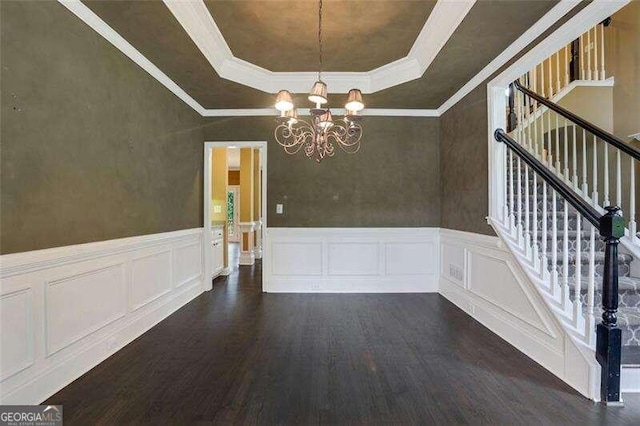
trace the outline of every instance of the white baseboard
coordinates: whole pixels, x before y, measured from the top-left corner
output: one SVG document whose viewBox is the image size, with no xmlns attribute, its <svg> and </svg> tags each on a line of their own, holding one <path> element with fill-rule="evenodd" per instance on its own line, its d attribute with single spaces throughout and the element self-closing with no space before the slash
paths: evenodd
<svg viewBox="0 0 640 426">
<path fill-rule="evenodd" d="M 592 350 L 574 339 L 554 316 L 539 293 L 498 238 L 465 232 L 442 229 L 440 235 L 441 269 L 440 293 L 468 314 L 588 398 L 598 399 L 599 377 L 599 368 Z"/>
<path fill-rule="evenodd" d="M 340 293 L 388 293 L 411 292 L 438 292 L 438 228 L 267 228 L 264 246 L 266 275 L 264 287 L 265 292 Z"/>
<path fill-rule="evenodd" d="M 201 293 L 204 289 L 202 253 L 203 229 L 194 229 L 14 254 L 2 256 L 2 286 L 0 300 L 2 307 L 0 376 L 2 381 L 0 404 L 38 404 L 95 366 Z"/>
</svg>

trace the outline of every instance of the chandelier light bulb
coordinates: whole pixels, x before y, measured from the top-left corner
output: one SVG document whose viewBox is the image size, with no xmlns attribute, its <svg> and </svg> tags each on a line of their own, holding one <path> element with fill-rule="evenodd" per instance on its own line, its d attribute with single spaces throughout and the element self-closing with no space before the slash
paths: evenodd
<svg viewBox="0 0 640 426">
<path fill-rule="evenodd" d="M 275 106 L 276 109 L 282 112 L 291 111 L 294 107 L 292 96 L 290 92 L 286 90 L 280 90 L 277 95 Z"/>
<path fill-rule="evenodd" d="M 358 89 L 351 89 L 348 94 L 347 102 L 345 105 L 345 109 L 351 112 L 351 111 L 356 112 L 361 111 L 364 107 L 361 91 Z"/>
<path fill-rule="evenodd" d="M 334 126 L 332 115 L 330 111 L 326 111 L 326 112 L 318 117 L 318 125 L 321 129 L 326 130 Z"/>
<path fill-rule="evenodd" d="M 298 109 L 294 108 L 284 113 L 285 117 L 288 118 L 287 124 L 290 126 L 294 125 L 298 123 L 298 117 L 297 110 Z"/>
</svg>

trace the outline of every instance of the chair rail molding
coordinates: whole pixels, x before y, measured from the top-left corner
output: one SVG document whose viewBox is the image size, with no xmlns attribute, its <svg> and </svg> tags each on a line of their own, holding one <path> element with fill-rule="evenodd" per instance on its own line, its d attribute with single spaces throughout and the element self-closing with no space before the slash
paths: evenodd
<svg viewBox="0 0 640 426">
<path fill-rule="evenodd" d="M 0 381 L 0 404 L 38 404 L 104 360 L 204 291 L 203 268 L 203 228 L 192 229 L 4 255 L 0 257 L 2 285 L 0 289 Z"/>
</svg>

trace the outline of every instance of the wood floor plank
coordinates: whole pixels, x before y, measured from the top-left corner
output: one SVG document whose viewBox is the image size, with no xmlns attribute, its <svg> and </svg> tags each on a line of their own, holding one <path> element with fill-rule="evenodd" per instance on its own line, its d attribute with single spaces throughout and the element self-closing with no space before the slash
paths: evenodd
<svg viewBox="0 0 640 426">
<path fill-rule="evenodd" d="M 625 395 L 626 407 L 612 409 L 592 403 L 437 294 L 265 294 L 261 292 L 261 264 L 250 267 L 241 267 L 228 277 L 214 281 L 214 291 L 203 294 L 46 401 L 45 404 L 63 404 L 66 424 L 280 424 L 284 425 L 343 424 L 640 424 L 640 397 Z"/>
</svg>

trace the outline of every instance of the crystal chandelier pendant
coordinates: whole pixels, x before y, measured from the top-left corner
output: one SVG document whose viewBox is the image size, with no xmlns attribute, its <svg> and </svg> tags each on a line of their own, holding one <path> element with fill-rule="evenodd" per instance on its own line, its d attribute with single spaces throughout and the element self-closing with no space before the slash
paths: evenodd
<svg viewBox="0 0 640 426">
<path fill-rule="evenodd" d="M 321 79 L 323 50 L 322 37 L 322 11 L 323 1 L 319 0 L 318 17 L 318 30 L 319 64 L 318 78 L 311 90 L 307 99 L 314 105 L 310 109 L 311 119 L 306 121 L 298 117 L 291 93 L 285 90 L 278 92 L 275 105 L 276 109 L 280 111 L 280 115 L 277 119 L 278 124 L 274 133 L 276 141 L 281 145 L 286 153 L 293 155 L 303 149 L 307 157 L 312 158 L 319 163 L 326 157 L 334 157 L 336 145 L 349 154 L 354 154 L 359 151 L 362 134 L 362 128 L 360 124 L 363 116 L 359 114 L 364 108 L 361 91 L 357 89 L 350 89 L 345 106 L 345 114 L 343 120 L 335 120 L 328 106 L 328 87 Z"/>
</svg>

